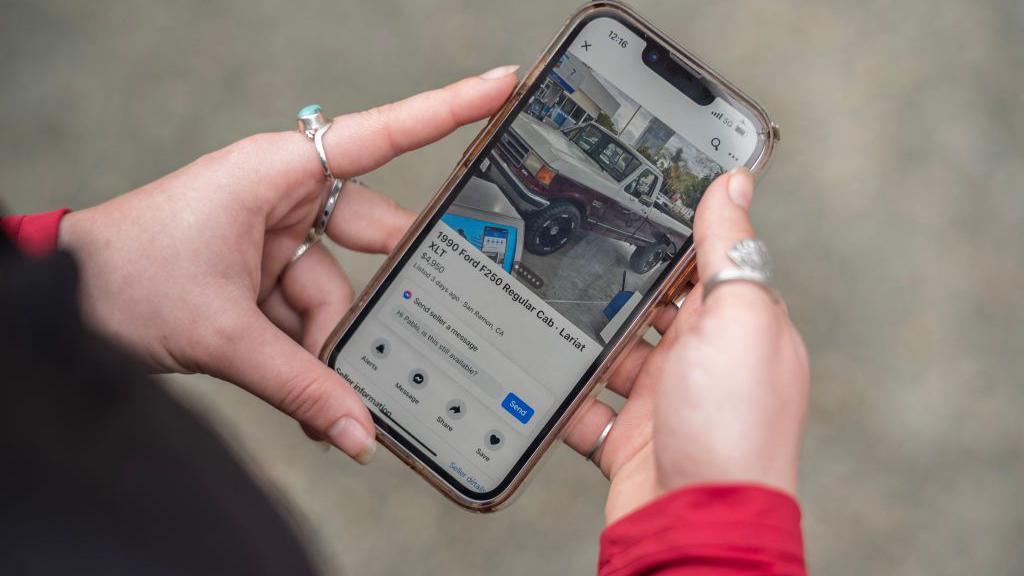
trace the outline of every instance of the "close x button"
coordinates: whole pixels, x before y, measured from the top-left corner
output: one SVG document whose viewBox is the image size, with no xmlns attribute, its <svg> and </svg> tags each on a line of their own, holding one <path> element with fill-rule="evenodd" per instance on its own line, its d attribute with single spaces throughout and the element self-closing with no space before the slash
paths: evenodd
<svg viewBox="0 0 1024 576">
<path fill-rule="evenodd" d="M 501 406 L 519 421 L 524 424 L 528 422 L 536 411 L 520 398 L 513 393 L 509 393 L 502 402 Z"/>
</svg>

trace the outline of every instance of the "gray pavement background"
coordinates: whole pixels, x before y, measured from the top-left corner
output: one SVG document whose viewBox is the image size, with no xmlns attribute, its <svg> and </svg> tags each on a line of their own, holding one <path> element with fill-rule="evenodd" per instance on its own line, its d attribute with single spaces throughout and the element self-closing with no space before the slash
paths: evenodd
<svg viewBox="0 0 1024 576">
<path fill-rule="evenodd" d="M 812 353 L 814 381 L 801 476 L 809 565 L 820 574 L 1019 574 L 1024 563 L 1024 425 L 1024 306 L 1022 159 L 1024 152 L 1024 7 L 1017 1 L 978 0 L 710 2 L 637 0 L 637 7 L 759 99 L 783 126 L 784 136 L 774 167 L 758 189 L 753 219 L 776 256 L 779 281 Z M 255 131 L 288 128 L 296 108 L 315 100 L 335 112 L 358 110 L 505 63 L 530 64 L 577 2 L 376 1 L 1 1 L 0 6 L 0 191 L 7 209 L 17 212 L 88 206 L 154 179 L 202 154 Z M 292 422 L 227 384 L 194 376 L 167 378 L 168 385 L 209 418 L 293 513 L 330 574 L 591 574 L 594 568 L 605 484 L 596 473 L 565 448 L 553 455 L 518 502 L 497 516 L 474 516 L 457 511 L 387 454 L 365 470 L 308 442 Z M 435 146 L 408 155 L 366 178 L 413 209 L 425 204 L 475 131 L 472 127 Z M 358 287 L 364 284 L 381 259 L 340 252 Z"/>
</svg>

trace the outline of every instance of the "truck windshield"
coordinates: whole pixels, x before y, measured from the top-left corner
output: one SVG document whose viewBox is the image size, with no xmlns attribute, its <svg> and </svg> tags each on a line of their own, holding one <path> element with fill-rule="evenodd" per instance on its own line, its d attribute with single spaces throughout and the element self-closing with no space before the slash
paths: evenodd
<svg viewBox="0 0 1024 576">
<path fill-rule="evenodd" d="M 589 124 L 577 130 L 570 136 L 570 140 L 574 143 L 599 165 L 602 169 L 618 182 L 622 181 L 640 165 L 640 160 L 621 143 L 593 124 Z"/>
</svg>

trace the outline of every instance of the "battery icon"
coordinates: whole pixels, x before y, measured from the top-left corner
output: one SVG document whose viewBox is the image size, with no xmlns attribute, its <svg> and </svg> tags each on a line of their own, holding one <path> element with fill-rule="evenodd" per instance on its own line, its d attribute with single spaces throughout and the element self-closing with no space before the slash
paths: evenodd
<svg viewBox="0 0 1024 576">
<path fill-rule="evenodd" d="M 741 136 L 745 136 L 746 132 L 746 131 L 742 126 L 737 124 L 735 127 L 735 132 Z"/>
</svg>

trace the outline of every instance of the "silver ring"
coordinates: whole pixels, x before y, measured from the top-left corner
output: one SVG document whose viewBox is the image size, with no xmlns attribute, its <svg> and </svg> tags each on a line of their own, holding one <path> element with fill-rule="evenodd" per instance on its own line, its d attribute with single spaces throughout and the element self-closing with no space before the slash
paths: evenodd
<svg viewBox="0 0 1024 576">
<path fill-rule="evenodd" d="M 331 180 L 331 185 L 318 214 L 316 221 L 307 234 L 302 244 L 298 247 L 290 262 L 294 262 L 307 252 L 311 247 L 322 239 L 325 234 L 331 217 L 337 205 L 346 182 L 344 179 L 333 177 Z"/>
<path fill-rule="evenodd" d="M 329 165 L 323 142 L 323 135 L 332 127 L 332 122 L 327 119 L 319 105 L 314 104 L 303 107 L 297 114 L 298 131 L 313 142 L 326 180 L 330 180 L 334 177 Z"/>
<path fill-rule="evenodd" d="M 313 228 L 314 233 L 321 238 L 325 234 L 330 219 L 337 204 L 346 182 L 343 178 L 334 177 L 331 181 L 331 185 L 317 219 Z"/>
<path fill-rule="evenodd" d="M 323 141 L 323 137 L 332 124 L 325 116 L 321 106 L 314 104 L 303 107 L 297 114 L 298 131 L 313 142 L 325 179 L 330 183 L 330 187 L 318 214 L 316 221 L 292 257 L 291 262 L 293 263 L 306 253 L 310 248 L 322 239 L 344 185 L 345 181 L 334 177 L 329 165 Z"/>
<path fill-rule="evenodd" d="M 321 240 L 321 236 L 316 235 L 312 229 L 307 234 L 304 240 L 297 249 L 290 261 L 290 264 L 296 261 L 307 252 L 310 248 Z"/>
<path fill-rule="evenodd" d="M 727 254 L 737 267 L 723 269 L 704 282 L 702 301 L 706 301 L 709 296 L 718 286 L 730 282 L 740 281 L 752 283 L 766 291 L 774 301 L 778 301 L 778 294 L 771 283 L 772 271 L 771 260 L 766 245 L 761 241 L 754 239 L 745 239 L 738 242 Z"/>
<path fill-rule="evenodd" d="M 594 461 L 594 457 L 598 454 L 609 434 L 615 422 L 617 415 L 613 415 L 600 434 L 592 448 L 586 456 L 584 461 Z M 597 464 L 596 460 L 594 464 Z"/>
</svg>

